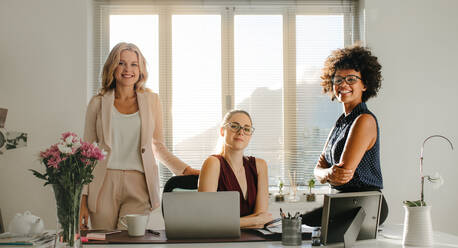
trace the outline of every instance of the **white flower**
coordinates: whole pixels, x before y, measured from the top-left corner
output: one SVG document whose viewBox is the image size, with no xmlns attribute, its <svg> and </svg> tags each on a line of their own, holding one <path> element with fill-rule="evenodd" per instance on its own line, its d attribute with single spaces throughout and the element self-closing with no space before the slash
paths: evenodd
<svg viewBox="0 0 458 248">
<path fill-rule="evenodd" d="M 57 146 L 60 152 L 66 154 L 71 154 L 72 152 L 72 148 L 68 146 L 64 143 L 61 143 L 57 144 Z"/>
<path fill-rule="evenodd" d="M 440 188 L 444 183 L 444 180 L 442 176 L 437 172 L 432 176 L 426 175 L 425 177 L 429 182 L 433 183 L 433 188 L 436 189 Z"/>
<path fill-rule="evenodd" d="M 77 141 L 74 143 L 73 143 L 72 147 L 76 148 L 77 150 L 80 146 L 81 148 L 81 144 L 79 140 Z"/>
<path fill-rule="evenodd" d="M 65 143 L 68 145 L 72 145 L 73 141 L 73 139 L 74 137 L 70 135 L 71 136 L 69 136 L 65 139 Z"/>
</svg>

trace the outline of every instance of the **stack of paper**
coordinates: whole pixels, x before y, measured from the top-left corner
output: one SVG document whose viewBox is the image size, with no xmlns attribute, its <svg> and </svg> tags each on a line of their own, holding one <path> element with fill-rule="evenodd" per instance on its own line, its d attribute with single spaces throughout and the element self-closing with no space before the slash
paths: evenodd
<svg viewBox="0 0 458 248">
<path fill-rule="evenodd" d="M 33 235 L 18 235 L 7 232 L 0 235 L 0 246 L 6 245 L 9 246 L 31 246 L 48 247 L 52 247 L 54 243 L 55 239 L 55 233 L 47 232 L 41 233 L 43 234 Z"/>
</svg>

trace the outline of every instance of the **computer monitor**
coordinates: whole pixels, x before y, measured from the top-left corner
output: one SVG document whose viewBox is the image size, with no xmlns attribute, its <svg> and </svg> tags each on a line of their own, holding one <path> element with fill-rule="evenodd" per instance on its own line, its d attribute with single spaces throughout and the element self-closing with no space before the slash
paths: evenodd
<svg viewBox="0 0 458 248">
<path fill-rule="evenodd" d="M 344 242 L 345 247 L 351 247 L 356 240 L 375 239 L 377 236 L 382 198 L 382 194 L 377 191 L 330 194 L 324 195 L 321 235 L 321 243 L 326 245 L 332 243 Z"/>
</svg>

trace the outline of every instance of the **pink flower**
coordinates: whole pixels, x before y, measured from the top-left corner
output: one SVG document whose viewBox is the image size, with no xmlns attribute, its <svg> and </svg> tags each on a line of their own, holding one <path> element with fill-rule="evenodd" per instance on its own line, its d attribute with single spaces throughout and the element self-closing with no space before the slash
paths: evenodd
<svg viewBox="0 0 458 248">
<path fill-rule="evenodd" d="M 67 132 L 63 133 L 61 137 L 63 141 L 64 140 L 65 141 L 69 136 L 73 136 L 74 138 L 78 138 L 78 135 L 72 132 Z"/>
<path fill-rule="evenodd" d="M 94 144 L 91 144 L 87 142 L 82 142 L 82 144 L 80 148 L 81 150 L 81 154 L 82 156 L 87 158 L 88 159 L 99 160 L 103 160 L 105 157 L 105 155 L 103 151 Z"/>
<path fill-rule="evenodd" d="M 67 160 L 67 157 L 65 157 L 61 158 L 59 155 L 55 156 L 55 154 L 47 158 L 47 161 L 43 161 L 47 167 L 53 167 L 57 169 L 59 168 L 59 164 L 64 161 Z"/>
<path fill-rule="evenodd" d="M 57 146 L 57 144 L 55 144 L 43 152 L 40 152 L 40 156 L 42 159 L 46 159 L 50 157 L 60 157 L 60 152 Z"/>
<path fill-rule="evenodd" d="M 34 170 L 31 170 L 34 174 L 36 176 L 47 181 L 47 183 L 54 184 L 59 181 L 61 177 L 65 177 L 67 182 L 70 175 L 70 184 L 77 183 L 84 183 L 86 184 L 93 180 L 91 174 L 98 161 L 105 159 L 106 152 L 98 147 L 96 143 L 92 144 L 82 141 L 75 133 L 67 132 L 62 134 L 58 143 L 52 145 L 45 150 L 40 152 L 39 155 L 40 160 L 47 168 L 47 173 L 43 174 Z"/>
</svg>

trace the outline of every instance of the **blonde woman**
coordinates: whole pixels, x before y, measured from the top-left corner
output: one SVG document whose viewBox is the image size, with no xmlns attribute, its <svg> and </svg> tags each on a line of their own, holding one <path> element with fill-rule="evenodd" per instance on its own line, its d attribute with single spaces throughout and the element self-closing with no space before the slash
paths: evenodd
<svg viewBox="0 0 458 248">
<path fill-rule="evenodd" d="M 111 229 L 122 228 L 118 222 L 119 217 L 128 214 L 147 214 L 159 206 L 159 188 L 158 167 L 156 163 L 156 157 L 177 175 L 199 173 L 170 153 L 164 144 L 162 117 L 162 109 L 159 96 L 144 86 L 148 76 L 145 58 L 137 47 L 130 43 L 119 43 L 111 51 L 103 67 L 102 80 L 102 88 L 99 94 L 92 98 L 87 109 L 84 136 L 84 140 L 88 142 L 96 142 L 108 153 L 106 158 L 95 167 L 93 181 L 84 189 L 80 213 L 80 227 L 85 230 L 90 216 L 92 229 Z"/>
<path fill-rule="evenodd" d="M 208 157 L 203 164 L 199 180 L 198 191 L 203 192 L 230 191 L 238 191 L 240 195 L 240 227 L 245 228 L 260 227 L 272 220 L 272 215 L 268 212 L 268 175 L 266 162 L 262 159 L 249 156 L 244 156 L 244 150 L 248 145 L 254 131 L 251 118 L 249 114 L 242 110 L 234 110 L 227 113 L 224 118 L 220 130 L 220 135 L 223 141 L 221 153 Z"/>
</svg>

